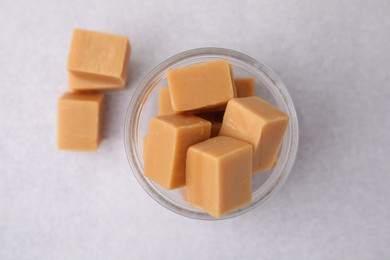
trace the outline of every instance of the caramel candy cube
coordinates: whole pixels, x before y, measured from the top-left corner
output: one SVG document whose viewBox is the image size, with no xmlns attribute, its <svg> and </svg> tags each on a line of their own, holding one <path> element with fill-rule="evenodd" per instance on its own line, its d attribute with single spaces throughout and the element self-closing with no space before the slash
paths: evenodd
<svg viewBox="0 0 390 260">
<path fill-rule="evenodd" d="M 211 123 L 201 118 L 190 115 L 165 115 L 151 118 L 147 136 L 146 147 L 144 151 L 144 172 L 146 176 L 164 188 L 169 189 L 173 189 L 181 187 L 185 185 L 185 169 L 187 148 L 196 143 L 204 141 L 210 137 Z"/>
<path fill-rule="evenodd" d="M 73 90 L 90 90 L 113 89 L 123 89 L 125 85 L 127 76 L 129 59 L 131 48 L 127 37 L 116 35 L 79 29 L 74 29 L 67 65 L 68 73 L 68 85 Z"/>
<path fill-rule="evenodd" d="M 176 69 L 170 70 L 167 73 L 168 85 L 171 97 L 172 105 L 173 109 L 177 112 L 200 110 L 225 106 L 229 100 L 235 97 L 235 89 L 230 67 L 228 61 L 223 60 L 216 61 L 198 64 Z"/>
<path fill-rule="evenodd" d="M 254 97 L 238 98 L 232 99 L 227 105 L 221 129 L 219 135 L 232 137 L 252 144 L 254 152 L 253 159 L 253 172 L 258 173 L 272 168 L 283 139 L 284 134 L 287 127 L 289 119 L 287 115 L 276 107 L 259 97 L 253 96 Z"/>
<path fill-rule="evenodd" d="M 172 107 L 171 103 L 171 99 L 169 90 L 166 86 L 166 88 L 161 88 L 159 91 L 159 95 L 158 114 L 161 115 L 168 115 L 175 114 L 175 112 Z"/>
<path fill-rule="evenodd" d="M 146 134 L 143 138 L 143 143 L 142 141 L 143 147 L 143 157 L 145 157 L 146 150 L 147 136 Z"/>
<path fill-rule="evenodd" d="M 254 96 L 255 94 L 255 80 L 252 78 L 236 78 L 234 80 L 237 93 L 237 97 L 245 97 Z"/>
<path fill-rule="evenodd" d="M 104 95 L 99 93 L 65 93 L 58 101 L 58 148 L 69 150 L 77 150 L 84 151 L 97 149 L 102 139 L 103 111 L 104 99 Z"/>
<path fill-rule="evenodd" d="M 235 210 L 245 205 L 251 201 L 252 197 L 252 145 L 229 137 L 219 136 L 191 146 L 188 150 L 187 154 L 186 175 L 187 181 L 186 185 L 187 189 L 187 198 L 190 203 L 205 210 L 211 215 L 215 217 L 219 217 Z"/>
</svg>

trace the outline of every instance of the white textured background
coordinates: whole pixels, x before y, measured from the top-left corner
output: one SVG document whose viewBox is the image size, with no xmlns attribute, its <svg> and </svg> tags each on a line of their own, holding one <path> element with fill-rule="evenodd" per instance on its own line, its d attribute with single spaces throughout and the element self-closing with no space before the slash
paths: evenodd
<svg viewBox="0 0 390 260">
<path fill-rule="evenodd" d="M 121 0 L 117 1 L 92 0 L 88 1 L 28 1 L 0 0 L 0 259 L 323 259 L 390 259 L 390 0 L 354 0 L 222 1 L 146 1 Z M 241 51 L 267 64 L 278 73 L 286 85 L 295 103 L 300 123 L 300 146 L 296 164 L 286 184 L 274 198 L 263 206 L 246 215 L 226 221 L 206 222 L 184 218 L 161 207 L 144 192 L 130 172 L 124 151 L 122 126 L 127 105 L 138 81 L 157 64 L 178 52 L 204 46 L 219 46 Z M 66 89 L 66 61 L 71 33 L 75 27 L 128 35 L 133 45 L 128 90 L 109 93 L 107 99 L 106 138 L 96 153 L 63 152 L 56 149 L 56 100 Z"/>
</svg>

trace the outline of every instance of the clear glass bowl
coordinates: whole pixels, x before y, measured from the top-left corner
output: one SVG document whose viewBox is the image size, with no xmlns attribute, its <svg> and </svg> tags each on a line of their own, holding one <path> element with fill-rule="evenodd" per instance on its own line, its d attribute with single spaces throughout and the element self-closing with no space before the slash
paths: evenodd
<svg viewBox="0 0 390 260">
<path fill-rule="evenodd" d="M 199 48 L 178 54 L 164 61 L 149 73 L 139 84 L 129 104 L 124 125 L 124 134 L 125 148 L 130 167 L 136 178 L 147 193 L 160 204 L 174 212 L 190 218 L 206 220 L 218 220 L 236 217 L 252 210 L 263 203 L 279 189 L 289 175 L 295 159 L 298 147 L 298 124 L 296 112 L 292 101 L 284 85 L 277 75 L 265 65 L 246 55 L 232 50 L 219 48 Z M 185 199 L 185 193 L 183 189 L 171 190 L 166 190 L 145 177 L 143 169 L 143 139 L 146 134 L 150 118 L 158 114 L 158 96 L 159 88 L 167 86 L 166 72 L 171 69 L 220 59 L 228 60 L 234 69 L 234 77 L 253 77 L 256 81 L 256 95 L 265 99 L 289 115 L 290 121 L 279 154 L 276 166 L 271 170 L 253 176 L 253 183 L 252 187 L 253 201 L 246 206 L 220 218 L 214 218 L 202 210 L 192 206 Z"/>
</svg>

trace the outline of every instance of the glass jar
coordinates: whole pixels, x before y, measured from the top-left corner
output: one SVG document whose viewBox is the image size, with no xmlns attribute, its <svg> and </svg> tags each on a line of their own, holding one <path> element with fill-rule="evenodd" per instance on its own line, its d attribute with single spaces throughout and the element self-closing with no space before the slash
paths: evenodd
<svg viewBox="0 0 390 260">
<path fill-rule="evenodd" d="M 277 75 L 268 67 L 252 58 L 239 52 L 227 49 L 217 48 L 199 48 L 178 54 L 164 61 L 149 73 L 138 85 L 127 109 L 124 127 L 124 138 L 126 154 L 131 170 L 140 184 L 150 196 L 164 207 L 184 216 L 204 220 L 218 220 L 236 217 L 252 210 L 266 201 L 280 188 L 287 178 L 292 168 L 298 148 L 298 124 L 296 112 L 292 101 L 284 85 Z M 171 69 L 221 59 L 227 60 L 233 67 L 234 77 L 253 77 L 256 82 L 256 95 L 270 102 L 286 113 L 290 119 L 275 167 L 268 171 L 253 176 L 252 192 L 253 198 L 251 202 L 245 206 L 220 218 L 214 218 L 204 211 L 189 204 L 185 198 L 185 189 L 166 190 L 147 178 L 144 174 L 143 167 L 143 141 L 146 134 L 150 118 L 158 114 L 158 94 L 160 87 L 167 87 L 166 72 Z"/>
</svg>

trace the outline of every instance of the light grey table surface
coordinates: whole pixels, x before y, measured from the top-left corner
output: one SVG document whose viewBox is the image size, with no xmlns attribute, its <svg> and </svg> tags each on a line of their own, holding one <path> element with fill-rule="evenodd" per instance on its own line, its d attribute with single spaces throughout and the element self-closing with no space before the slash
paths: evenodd
<svg viewBox="0 0 390 260">
<path fill-rule="evenodd" d="M 1 0 L 0 7 L 0 259 L 307 259 L 390 259 L 390 0 L 343 1 L 338 0 L 324 1 L 295 0 L 289 1 L 132 1 L 128 0 L 108 1 L 99 0 L 81 1 L 18 1 Z M 226 47 L 243 52 L 265 63 L 278 73 L 286 85 L 296 105 L 300 127 L 300 145 L 296 163 L 286 184 L 272 200 L 252 212 L 234 219 L 215 222 L 198 221 L 181 217 L 160 206 L 145 193 L 130 171 L 124 150 L 123 137 L 123 122 L 127 105 L 140 79 L 161 61 L 181 51 L 204 46 Z M 66 152 L 56 150 L 56 99 L 67 89 L 65 68 L 71 33 L 74 27 L 128 35 L 133 46 L 127 90 L 107 93 L 106 138 L 97 152 L 86 153 Z"/>
</svg>

